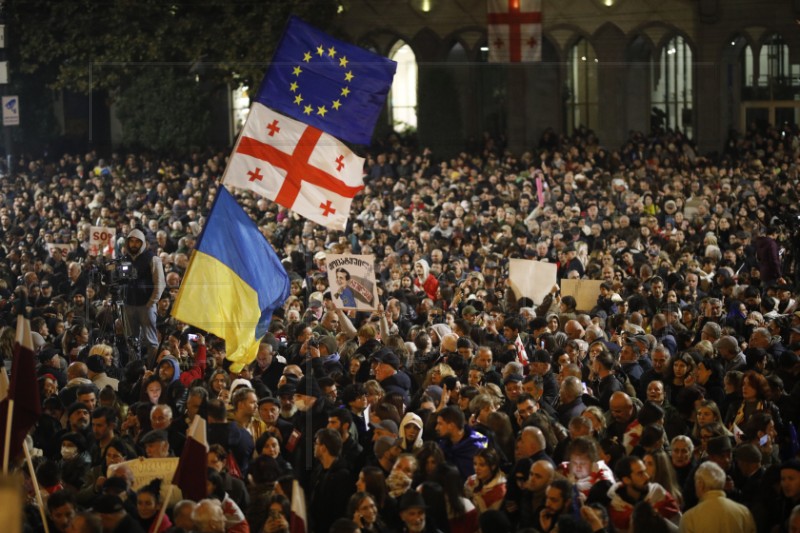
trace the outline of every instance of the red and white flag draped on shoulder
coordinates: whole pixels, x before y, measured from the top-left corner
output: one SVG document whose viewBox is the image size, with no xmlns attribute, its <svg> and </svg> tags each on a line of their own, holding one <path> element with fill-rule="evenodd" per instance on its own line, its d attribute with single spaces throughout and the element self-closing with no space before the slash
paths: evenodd
<svg viewBox="0 0 800 533">
<path fill-rule="evenodd" d="M 487 6 L 488 16 L 488 29 L 487 33 L 489 50 L 488 62 L 537 62 L 542 60 L 541 50 L 542 32 L 542 19 L 541 0 L 488 0 Z"/>
<path fill-rule="evenodd" d="M 254 103 L 223 177 L 224 185 L 250 190 L 296 212 L 307 219 L 332 229 L 345 230 L 353 197 L 363 188 L 364 159 L 356 155 L 343 143 L 322 131 L 276 112 L 259 103 Z"/>
<path fill-rule="evenodd" d="M 206 421 L 196 414 L 188 431 L 184 447 L 177 468 L 173 477 L 172 483 L 180 488 L 184 498 L 199 501 L 206 498 L 207 462 L 208 445 L 206 427 Z"/>
<path fill-rule="evenodd" d="M 17 319 L 16 337 L 13 352 L 12 373 L 6 396 L 0 402 L 0 446 L 3 446 L 3 468 L 7 472 L 8 462 L 21 454 L 24 439 L 28 432 L 36 423 L 41 415 L 41 403 L 36 375 L 36 356 L 34 352 L 29 320 L 20 314 Z"/>
</svg>

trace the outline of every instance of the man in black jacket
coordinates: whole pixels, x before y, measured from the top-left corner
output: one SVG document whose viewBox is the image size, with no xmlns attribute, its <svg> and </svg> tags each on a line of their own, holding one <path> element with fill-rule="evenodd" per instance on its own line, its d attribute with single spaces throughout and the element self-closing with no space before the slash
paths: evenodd
<svg viewBox="0 0 800 533">
<path fill-rule="evenodd" d="M 351 474 L 347 469 L 340 457 L 342 446 L 342 438 L 337 430 L 325 428 L 316 432 L 314 439 L 314 457 L 318 461 L 311 476 L 309 506 L 309 512 L 312 531 L 329 531 L 333 522 L 344 515 L 350 497 L 355 489 Z"/>
</svg>

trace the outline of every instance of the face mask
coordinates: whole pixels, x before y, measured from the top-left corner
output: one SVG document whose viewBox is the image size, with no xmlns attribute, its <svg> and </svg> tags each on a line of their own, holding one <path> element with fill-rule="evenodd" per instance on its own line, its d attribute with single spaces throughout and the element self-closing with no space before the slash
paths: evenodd
<svg viewBox="0 0 800 533">
<path fill-rule="evenodd" d="M 61 446 L 61 455 L 64 460 L 71 460 L 78 456 L 78 450 L 76 447 L 68 446 Z"/>
<path fill-rule="evenodd" d="M 294 403 L 297 410 L 302 412 L 306 412 L 310 407 L 310 405 L 306 403 L 305 399 L 301 398 L 297 398 Z"/>
</svg>

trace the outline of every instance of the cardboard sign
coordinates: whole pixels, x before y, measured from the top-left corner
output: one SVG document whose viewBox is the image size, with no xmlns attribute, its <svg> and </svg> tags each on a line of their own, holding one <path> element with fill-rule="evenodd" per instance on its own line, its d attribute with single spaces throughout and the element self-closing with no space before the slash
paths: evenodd
<svg viewBox="0 0 800 533">
<path fill-rule="evenodd" d="M 116 228 L 91 226 L 90 230 L 89 253 L 92 256 L 102 255 L 107 258 L 115 259 L 115 248 Z"/>
<path fill-rule="evenodd" d="M 509 282 L 517 298 L 526 297 L 531 298 L 537 306 L 541 304 L 544 298 L 557 283 L 557 264 L 533 260 L 517 259 L 509 259 Z"/>
<path fill-rule="evenodd" d="M 561 279 L 561 290 L 562 296 L 573 296 L 576 300 L 576 311 L 588 312 L 596 306 L 598 298 L 600 294 L 600 286 L 604 280 L 584 280 L 580 279 L 576 280 L 566 279 Z"/>
<path fill-rule="evenodd" d="M 0 477 L 0 499 L 3 503 L 0 507 L 0 521 L 3 525 L 3 531 L 10 533 L 22 533 L 24 516 L 23 511 L 26 502 L 23 492 L 23 480 L 21 475 L 4 475 Z M 45 499 L 48 495 L 42 488 L 42 495 Z M 29 491 L 33 492 L 32 487 Z"/>
<path fill-rule="evenodd" d="M 373 310 L 377 308 L 378 298 L 375 273 L 374 269 L 375 259 L 373 255 L 348 255 L 328 254 L 326 262 L 330 290 L 335 307 L 342 309 Z"/>
<path fill-rule="evenodd" d="M 140 457 L 139 458 L 124 462 L 117 465 L 112 465 L 108 467 L 107 477 L 111 477 L 116 469 L 122 466 L 126 466 L 130 468 L 134 475 L 134 480 L 132 488 L 135 492 L 149 483 L 154 479 L 158 478 L 162 479 L 161 492 L 161 496 L 162 500 L 166 497 L 179 462 L 179 458 L 175 457 L 151 459 Z M 173 485 L 169 506 L 171 506 L 181 500 L 181 492 L 179 488 Z"/>
</svg>

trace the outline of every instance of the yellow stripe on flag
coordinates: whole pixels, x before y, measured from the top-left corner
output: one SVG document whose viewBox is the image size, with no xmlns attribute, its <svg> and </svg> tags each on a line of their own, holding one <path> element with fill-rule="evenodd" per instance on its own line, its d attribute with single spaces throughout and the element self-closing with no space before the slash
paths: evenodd
<svg viewBox="0 0 800 533">
<path fill-rule="evenodd" d="M 237 372 L 255 359 L 260 341 L 253 334 L 260 317 L 260 312 L 257 293 L 231 269 L 210 255 L 195 250 L 180 288 L 172 313 L 175 318 L 216 335 L 226 341 L 227 359 L 233 362 L 232 371 Z"/>
</svg>

